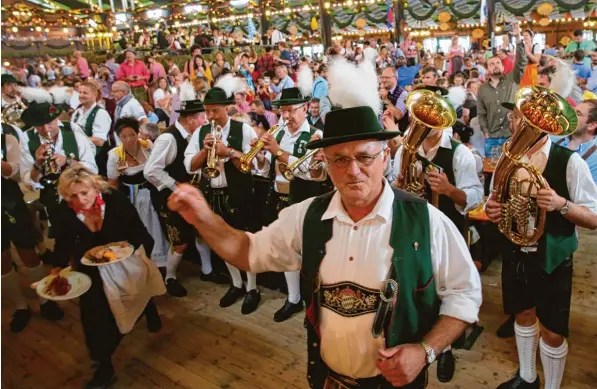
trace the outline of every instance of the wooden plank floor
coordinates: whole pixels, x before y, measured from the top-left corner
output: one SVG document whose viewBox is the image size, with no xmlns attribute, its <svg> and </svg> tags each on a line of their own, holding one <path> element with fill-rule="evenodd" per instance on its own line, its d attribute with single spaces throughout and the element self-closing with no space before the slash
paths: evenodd
<svg viewBox="0 0 597 389">
<path fill-rule="evenodd" d="M 148 334 L 143 319 L 122 342 L 115 356 L 115 364 L 119 379 L 114 389 L 293 389 L 306 388 L 306 338 L 301 315 L 283 323 L 273 323 L 272 314 L 283 304 L 284 295 L 263 289 L 263 301 L 257 312 L 247 316 L 240 315 L 240 302 L 227 309 L 218 308 L 218 302 L 226 288 L 198 281 L 198 267 L 185 263 L 181 273 L 185 274 L 184 283 L 191 293 L 184 299 L 162 297 L 157 299 L 164 326 L 158 334 Z M 13 334 L 7 329 L 13 309 L 5 302 L 2 306 L 2 389 L 81 389 L 92 372 L 84 343 L 77 303 L 72 301 L 60 304 L 66 310 L 66 318 L 58 323 L 45 322 L 35 313 L 27 328 L 21 334 Z M 514 339 L 504 341 L 495 337 L 495 331 L 504 318 L 501 305 L 500 261 L 495 261 L 482 277 L 484 289 L 484 303 L 481 310 L 481 323 L 486 329 L 471 351 L 456 350 L 457 369 L 454 379 L 449 384 L 439 384 L 435 378 L 435 365 L 430 370 L 430 388 L 494 388 L 513 374 L 517 367 L 517 355 Z M 570 348 L 563 388 L 588 389 L 597 387 L 597 355 L 594 351 L 597 341 L 597 234 L 582 231 L 580 249 L 575 256 L 574 283 L 572 302 Z M 34 305 L 35 297 L 32 290 L 26 293 Z"/>
</svg>

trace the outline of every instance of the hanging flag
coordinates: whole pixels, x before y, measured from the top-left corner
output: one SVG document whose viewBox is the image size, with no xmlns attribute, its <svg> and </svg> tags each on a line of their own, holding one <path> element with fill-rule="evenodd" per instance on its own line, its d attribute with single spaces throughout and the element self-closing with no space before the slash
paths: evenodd
<svg viewBox="0 0 597 389">
<path fill-rule="evenodd" d="M 252 19 L 253 18 L 248 18 L 248 33 L 249 41 L 251 41 L 253 40 L 255 36 L 256 28 Z"/>
<path fill-rule="evenodd" d="M 488 13 L 487 2 L 486 0 L 481 0 L 480 15 L 480 24 L 482 25 L 486 23 Z"/>
<path fill-rule="evenodd" d="M 391 29 L 394 23 L 394 18 L 393 1 L 391 0 L 386 0 L 387 12 L 387 27 Z"/>
</svg>

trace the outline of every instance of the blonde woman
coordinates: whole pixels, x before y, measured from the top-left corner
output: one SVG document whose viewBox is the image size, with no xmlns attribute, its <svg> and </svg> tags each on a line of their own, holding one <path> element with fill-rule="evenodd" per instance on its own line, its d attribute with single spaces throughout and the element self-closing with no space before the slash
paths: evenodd
<svg viewBox="0 0 597 389">
<path fill-rule="evenodd" d="M 142 253 L 141 246 L 150 253 L 153 248 L 153 239 L 143 224 L 135 208 L 121 192 L 111 190 L 107 182 L 102 177 L 92 173 L 81 166 L 67 168 L 59 177 L 58 192 L 63 199 L 58 210 L 59 221 L 69 233 L 61 240 L 57 240 L 56 257 L 68 260 L 74 269 L 88 275 L 92 281 L 90 289 L 80 297 L 81 322 L 88 351 L 96 369 L 88 388 L 108 388 L 116 379 L 112 361 L 112 356 L 124 334 L 130 331 L 139 317 L 145 314 L 149 331 L 156 332 L 161 328 L 161 322 L 155 304 L 150 300 L 153 296 L 165 293 L 165 288 L 158 270 Z M 134 247 L 135 253 L 123 261 L 98 267 L 82 265 L 80 260 L 89 249 L 119 241 L 126 241 Z"/>
</svg>

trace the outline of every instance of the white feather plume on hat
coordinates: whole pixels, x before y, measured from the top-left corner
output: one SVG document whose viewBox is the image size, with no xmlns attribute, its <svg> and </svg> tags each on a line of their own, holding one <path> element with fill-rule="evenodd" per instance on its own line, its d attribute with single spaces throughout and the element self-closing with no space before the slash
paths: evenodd
<svg viewBox="0 0 597 389">
<path fill-rule="evenodd" d="M 365 61 L 358 66 L 354 65 L 343 58 L 337 58 L 331 65 L 328 72 L 329 90 L 329 98 L 334 105 L 338 105 L 344 108 L 350 108 L 362 106 L 370 106 L 378 116 L 381 112 L 381 102 L 378 90 L 378 81 L 374 66 L 371 62 Z"/>
<path fill-rule="evenodd" d="M 187 101 L 196 100 L 196 94 L 194 88 L 189 81 L 186 81 L 181 85 L 180 90 L 180 101 Z"/>
<path fill-rule="evenodd" d="M 303 97 L 310 96 L 312 95 L 313 86 L 314 82 L 313 73 L 311 69 L 308 65 L 303 65 L 300 69 L 297 75 L 298 87 Z"/>
<path fill-rule="evenodd" d="M 363 52 L 363 56 L 364 62 L 370 62 L 375 65 L 376 60 L 377 56 L 377 50 L 371 47 L 367 47 Z"/>
<path fill-rule="evenodd" d="M 455 110 L 463 105 L 466 99 L 466 91 L 463 87 L 459 86 L 453 86 L 455 87 L 450 87 L 448 90 L 448 95 L 446 96 L 448 100 L 452 105 Z"/>
<path fill-rule="evenodd" d="M 71 98 L 73 89 L 68 87 L 53 87 L 49 92 L 49 93 L 52 97 L 53 101 L 52 100 L 53 104 L 66 104 L 70 103 Z"/>
<path fill-rule="evenodd" d="M 46 90 L 41 88 L 25 87 L 21 87 L 19 90 L 23 99 L 29 102 L 35 102 L 40 104 L 43 103 L 52 103 L 53 101 L 52 95 Z"/>
<path fill-rule="evenodd" d="M 568 98 L 569 97 L 579 104 L 583 98 L 581 89 L 577 84 L 575 72 L 567 62 L 558 58 L 554 58 L 556 70 L 551 79 L 550 88 L 552 90 L 564 98 Z"/>
<path fill-rule="evenodd" d="M 245 85 L 240 78 L 236 77 L 232 74 L 226 74 L 217 81 L 214 86 L 220 88 L 225 91 L 227 98 L 232 97 L 235 93 L 245 91 Z"/>
</svg>

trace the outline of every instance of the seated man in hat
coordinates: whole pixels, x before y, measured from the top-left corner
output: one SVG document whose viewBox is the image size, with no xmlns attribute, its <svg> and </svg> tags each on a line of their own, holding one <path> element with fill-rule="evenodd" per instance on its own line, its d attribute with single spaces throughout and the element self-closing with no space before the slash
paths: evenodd
<svg viewBox="0 0 597 389">
<path fill-rule="evenodd" d="M 394 388 L 423 389 L 426 384 L 426 369 L 438 353 L 455 340 L 469 324 L 477 321 L 482 297 L 480 279 L 461 234 L 447 217 L 423 200 L 390 186 L 382 175 L 390 159 L 386 141 L 399 133 L 382 130 L 377 119 L 380 107 L 375 73 L 370 63 L 365 71 L 345 69 L 343 76 L 335 77 L 335 64 L 330 67 L 330 99 L 343 108 L 328 113 L 322 139 L 309 143 L 307 149 L 322 148 L 329 174 L 337 190 L 333 192 L 292 205 L 281 211 L 278 219 L 254 235 L 234 229 L 213 213 L 200 192 L 191 186 L 182 186 L 169 198 L 169 206 L 197 228 L 208 244 L 225 260 L 240 268 L 255 272 L 270 271 L 301 271 L 301 292 L 307 302 L 308 354 L 307 377 L 312 388 Z M 334 90 L 342 77 L 353 86 Z"/>
<path fill-rule="evenodd" d="M 254 184 L 250 171 L 244 172 L 240 170 L 240 159 L 251 150 L 251 142 L 257 139 L 256 131 L 248 124 L 230 119 L 227 107 L 234 104 L 234 94 L 245 88 L 242 80 L 226 74 L 218 80 L 214 87 L 208 91 L 203 102 L 209 123 L 203 126 L 193 135 L 185 152 L 185 165 L 188 172 L 201 175 L 200 186 L 215 212 L 236 228 L 247 231 L 251 227 L 250 210 Z M 241 313 L 248 314 L 256 310 L 259 304 L 261 296 L 256 284 L 256 274 L 247 271 L 247 283 L 245 288 L 239 269 L 227 264 L 232 280 L 229 290 L 220 300 L 220 307 L 228 307 L 244 296 Z M 211 255 L 209 247 L 205 246 L 205 250 L 200 252 L 202 257 Z M 210 162 L 209 153 L 215 147 L 216 158 Z M 255 170 L 255 160 L 250 163 L 250 170 Z"/>
</svg>

